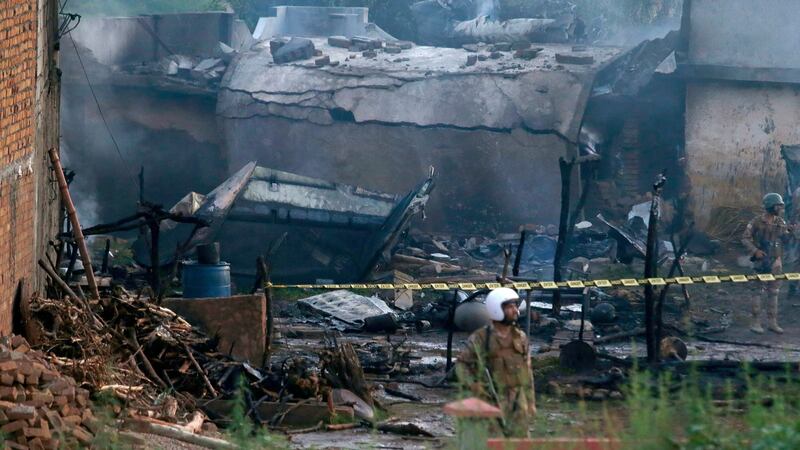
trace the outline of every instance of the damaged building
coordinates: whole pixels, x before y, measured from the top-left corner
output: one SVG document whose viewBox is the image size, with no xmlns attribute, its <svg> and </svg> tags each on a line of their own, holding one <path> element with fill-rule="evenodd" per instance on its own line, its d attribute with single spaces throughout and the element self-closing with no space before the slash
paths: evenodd
<svg viewBox="0 0 800 450">
<path fill-rule="evenodd" d="M 683 22 L 684 36 L 678 73 L 686 80 L 686 171 L 691 189 L 692 210 L 700 227 L 721 233 L 729 232 L 737 220 L 736 216 L 742 209 L 759 210 L 762 196 L 768 192 L 786 192 L 786 168 L 782 161 L 781 148 L 800 144 L 800 137 L 797 125 L 800 115 L 800 87 L 800 58 L 797 52 L 799 43 L 796 29 L 800 14 L 797 3 L 791 0 L 770 0 L 759 2 L 758 13 L 745 15 L 753 3 L 745 0 L 720 1 L 710 0 L 693 0 L 685 3 Z"/>
<path fill-rule="evenodd" d="M 12 311 L 16 300 L 44 289 L 44 276 L 37 266 L 37 260 L 45 258 L 51 237 L 57 232 L 60 198 L 47 154 L 50 148 L 58 149 L 60 83 L 58 69 L 58 21 L 56 1 L 9 0 L 0 3 L 0 225 L 0 334 L 7 335 L 12 331 Z"/>
<path fill-rule="evenodd" d="M 514 230 L 522 223 L 556 223 L 559 209 L 551 200 L 559 196 L 558 158 L 579 156 L 581 149 L 598 145 L 596 133 L 583 125 L 613 120 L 616 126 L 628 106 L 612 106 L 603 100 L 619 93 L 611 84 L 622 85 L 620 63 L 649 74 L 624 93 L 634 98 L 662 60 L 640 64 L 641 54 L 630 54 L 626 48 L 530 42 L 522 35 L 517 43 L 469 44 L 461 48 L 429 47 L 398 41 L 370 22 L 365 8 L 331 9 L 281 6 L 276 17 L 260 20 L 254 33 L 258 41 L 216 32 L 242 28 L 244 24 L 206 27 L 196 41 L 207 42 L 205 48 L 183 49 L 188 55 L 177 54 L 176 33 L 165 31 L 178 19 L 105 18 L 83 24 L 84 30 L 74 35 L 79 48 L 98 62 L 88 75 L 104 93 L 112 119 L 136 129 L 135 148 L 122 149 L 132 167 L 145 166 L 145 195 L 160 193 L 151 200 L 173 205 L 187 191 L 205 192 L 252 159 L 273 169 L 389 192 L 404 192 L 432 165 L 441 177 L 427 207 L 426 229 L 466 233 Z M 136 201 L 135 183 L 111 194 L 99 192 L 97 222 L 118 217 Z M 282 64 L 273 60 L 278 46 L 300 36 L 311 36 L 303 45 L 313 48 L 306 58 Z M 65 137 L 65 142 L 77 141 L 86 130 L 100 131 L 94 105 L 81 106 L 86 113 Z M 107 152 L 104 176 L 118 176 L 125 164 Z M 166 173 L 167 161 L 195 166 L 193 173 Z M 83 76 L 74 65 L 66 71 L 78 90 Z M 183 23 L 209 19 L 200 14 L 182 17 Z M 233 20 L 223 14 L 212 14 L 216 21 Z M 648 184 L 635 179 L 639 195 Z M 99 36 L 119 36 L 108 45 Z M 122 45 L 135 35 L 136 46 Z M 96 135 L 95 142 L 108 142 L 108 137 Z M 167 34 L 153 40 L 154 31 Z M 596 120 L 586 116 L 597 109 Z M 218 38 L 222 46 L 209 45 Z M 601 137 L 610 143 L 614 135 Z"/>
</svg>

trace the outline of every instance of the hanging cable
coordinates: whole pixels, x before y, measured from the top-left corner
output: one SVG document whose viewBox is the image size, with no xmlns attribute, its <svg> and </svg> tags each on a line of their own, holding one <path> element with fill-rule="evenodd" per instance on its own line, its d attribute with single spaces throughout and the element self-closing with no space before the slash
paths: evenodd
<svg viewBox="0 0 800 450">
<path fill-rule="evenodd" d="M 69 32 L 69 36 L 73 46 L 76 55 L 92 96 L 99 112 L 100 117 L 113 143 L 114 147 L 124 166 L 128 169 L 132 167 L 128 162 L 123 155 L 106 119 L 99 101 L 88 75 L 88 74 L 81 57 L 75 41 Z M 137 181 L 133 173 L 126 170 L 133 180 L 135 185 Z"/>
</svg>

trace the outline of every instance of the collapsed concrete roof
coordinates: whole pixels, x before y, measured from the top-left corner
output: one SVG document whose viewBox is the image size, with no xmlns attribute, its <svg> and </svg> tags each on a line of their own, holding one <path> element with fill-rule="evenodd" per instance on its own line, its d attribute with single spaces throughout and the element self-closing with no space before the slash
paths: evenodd
<svg viewBox="0 0 800 450">
<path fill-rule="evenodd" d="M 623 51 L 619 47 L 582 47 L 576 55 L 593 58 L 591 64 L 563 64 L 556 61 L 556 54 L 574 54 L 572 45 L 541 45 L 542 51 L 532 61 L 513 57 L 513 52 L 503 52 L 499 59 L 489 58 L 471 66 L 465 65 L 470 51 L 458 49 L 417 46 L 397 54 L 378 52 L 376 57 L 369 58 L 342 48 L 329 46 L 326 39 L 313 39 L 316 48 L 329 57 L 335 65 L 317 67 L 313 59 L 284 64 L 274 64 L 267 42 L 237 57 L 232 63 L 221 84 L 217 113 L 225 118 L 234 119 L 271 115 L 326 125 L 337 121 L 503 131 L 525 129 L 533 133 L 553 133 L 574 143 L 577 139 L 585 105 L 596 73 Z"/>
</svg>

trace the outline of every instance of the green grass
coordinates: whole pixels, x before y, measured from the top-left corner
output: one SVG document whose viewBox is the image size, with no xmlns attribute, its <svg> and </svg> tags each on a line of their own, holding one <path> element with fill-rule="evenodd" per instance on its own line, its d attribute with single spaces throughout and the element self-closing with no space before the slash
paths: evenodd
<svg viewBox="0 0 800 450">
<path fill-rule="evenodd" d="M 800 379 L 788 371 L 780 377 L 767 378 L 746 372 L 735 381 L 733 377 L 712 388 L 709 379 L 694 372 L 680 377 L 666 373 L 654 375 L 644 371 L 633 371 L 624 390 L 625 400 L 598 402 L 571 402 L 562 398 L 540 395 L 537 399 L 539 414 L 531 424 L 531 437 L 606 437 L 620 440 L 624 449 L 658 450 L 664 449 L 699 450 L 721 449 L 725 450 L 744 449 L 759 450 L 800 448 Z M 457 421 L 457 438 L 450 448 L 477 448 L 475 442 L 484 442 L 490 436 L 487 427 L 476 428 L 474 421 Z M 733 383 L 744 380 L 736 389 Z M 468 394 L 462 387 L 460 397 Z"/>
<path fill-rule="evenodd" d="M 239 384 L 239 388 L 234 399 L 234 406 L 231 412 L 231 422 L 226 431 L 225 438 L 243 450 L 278 449 L 288 449 L 289 445 L 286 440 L 269 432 L 267 428 L 255 425 L 246 414 L 247 408 L 245 397 L 245 389 L 247 389 L 244 379 L 240 377 Z"/>
</svg>

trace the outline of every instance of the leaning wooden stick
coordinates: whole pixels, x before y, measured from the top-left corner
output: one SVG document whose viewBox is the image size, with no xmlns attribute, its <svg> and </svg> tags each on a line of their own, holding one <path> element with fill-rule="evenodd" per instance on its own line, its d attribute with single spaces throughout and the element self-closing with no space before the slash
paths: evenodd
<svg viewBox="0 0 800 450">
<path fill-rule="evenodd" d="M 99 299 L 99 291 L 95 279 L 90 257 L 74 205 L 71 199 L 67 183 L 56 148 L 50 148 L 49 154 L 57 179 L 64 204 L 73 229 L 74 238 L 80 252 L 90 291 L 90 295 L 95 299 Z"/>
</svg>

